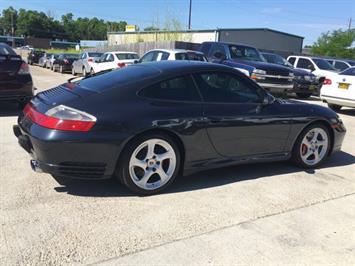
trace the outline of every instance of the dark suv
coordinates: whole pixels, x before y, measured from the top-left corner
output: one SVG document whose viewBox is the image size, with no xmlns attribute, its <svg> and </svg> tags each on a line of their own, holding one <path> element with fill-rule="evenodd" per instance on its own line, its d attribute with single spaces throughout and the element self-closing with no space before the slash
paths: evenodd
<svg viewBox="0 0 355 266">
<path fill-rule="evenodd" d="M 32 78 L 29 71 L 29 67 L 27 63 L 25 63 L 19 55 L 17 55 L 11 47 L 4 43 L 0 43 L 0 100 L 14 100 L 19 102 L 22 107 L 34 94 L 34 90 L 33 85 Z"/>
<path fill-rule="evenodd" d="M 305 70 L 299 69 L 294 68 L 286 59 L 281 56 L 277 54 L 271 53 L 267 53 L 261 52 L 262 56 L 266 59 L 267 62 L 284 66 L 289 68 L 293 71 L 294 75 L 294 86 L 293 90 L 288 91 L 293 92 L 300 98 L 309 98 L 312 94 L 319 95 L 319 91 L 322 83 L 318 81 L 317 77 L 313 74 Z"/>
<path fill-rule="evenodd" d="M 232 67 L 242 72 L 251 78 L 264 88 L 273 92 L 286 92 L 293 89 L 293 83 L 294 75 L 292 70 L 286 67 L 268 63 L 265 60 L 257 49 L 253 47 L 239 44 L 215 42 L 205 42 L 201 44 L 200 49 L 206 56 L 210 62 L 219 63 Z"/>
</svg>

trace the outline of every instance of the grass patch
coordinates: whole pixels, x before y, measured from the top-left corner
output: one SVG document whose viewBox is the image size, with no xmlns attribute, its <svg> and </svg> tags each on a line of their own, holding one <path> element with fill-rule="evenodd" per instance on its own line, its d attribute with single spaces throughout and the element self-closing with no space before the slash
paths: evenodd
<svg viewBox="0 0 355 266">
<path fill-rule="evenodd" d="M 58 54 L 63 53 L 78 54 L 82 52 L 84 50 L 81 50 L 77 51 L 77 50 L 73 48 L 71 49 L 47 49 L 43 50 L 47 53 L 49 53 Z"/>
</svg>

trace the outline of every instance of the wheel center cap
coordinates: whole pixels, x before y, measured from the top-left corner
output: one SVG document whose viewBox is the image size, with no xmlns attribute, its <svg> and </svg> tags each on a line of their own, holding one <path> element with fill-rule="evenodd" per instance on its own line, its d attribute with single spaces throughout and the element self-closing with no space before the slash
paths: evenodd
<svg viewBox="0 0 355 266">
<path fill-rule="evenodd" d="M 151 166 L 155 165 L 155 163 L 156 163 L 154 159 L 152 159 L 148 161 L 148 165 Z"/>
</svg>

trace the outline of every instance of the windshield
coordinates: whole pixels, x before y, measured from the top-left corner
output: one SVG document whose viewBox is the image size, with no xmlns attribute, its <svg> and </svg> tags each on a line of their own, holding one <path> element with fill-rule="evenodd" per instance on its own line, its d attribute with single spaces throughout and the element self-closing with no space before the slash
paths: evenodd
<svg viewBox="0 0 355 266">
<path fill-rule="evenodd" d="M 229 45 L 229 49 L 230 53 L 232 59 L 241 59 L 253 61 L 264 61 L 261 55 L 257 49 L 250 47 L 245 46 Z"/>
<path fill-rule="evenodd" d="M 324 70 L 333 70 L 333 71 L 335 70 L 326 60 L 317 58 L 313 58 L 314 63 L 321 69 Z"/>
<path fill-rule="evenodd" d="M 99 56 L 100 58 L 103 53 L 95 53 L 89 52 L 88 55 L 90 57 L 97 57 L 98 58 Z"/>
<path fill-rule="evenodd" d="M 183 60 L 200 61 L 207 61 L 205 57 L 201 54 L 197 53 L 189 52 L 187 53 L 176 53 L 175 55 L 175 59 L 178 60 Z"/>
<path fill-rule="evenodd" d="M 266 60 L 267 62 L 272 63 L 289 67 L 293 67 L 288 61 L 281 56 L 276 54 L 267 54 L 263 53 L 262 55 Z"/>
<path fill-rule="evenodd" d="M 131 53 L 116 53 L 117 58 L 120 60 L 132 60 L 137 59 L 139 58 L 137 54 Z"/>
</svg>

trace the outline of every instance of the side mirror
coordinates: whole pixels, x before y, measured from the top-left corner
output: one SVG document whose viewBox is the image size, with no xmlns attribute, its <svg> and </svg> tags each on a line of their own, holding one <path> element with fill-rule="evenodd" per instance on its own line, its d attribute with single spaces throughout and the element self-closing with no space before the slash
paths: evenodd
<svg viewBox="0 0 355 266">
<path fill-rule="evenodd" d="M 134 64 L 138 64 L 139 62 L 139 60 L 134 60 Z"/>
<path fill-rule="evenodd" d="M 216 51 L 213 55 L 214 58 L 222 60 L 225 60 L 226 58 L 225 54 L 222 53 L 217 51 L 217 53 Z"/>
<path fill-rule="evenodd" d="M 264 98 L 262 104 L 263 105 L 269 105 L 274 103 L 275 101 L 275 97 L 268 93 L 267 93 Z"/>
</svg>

